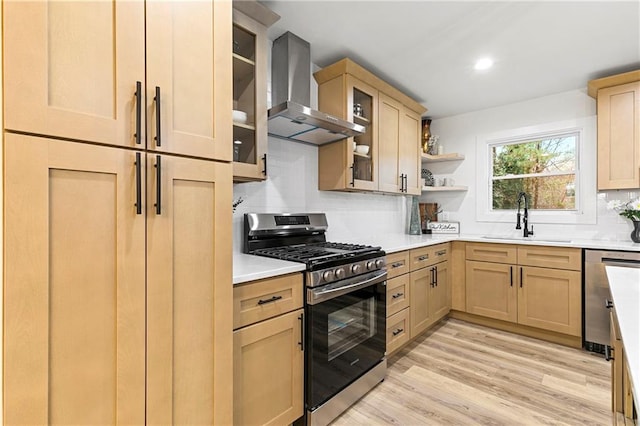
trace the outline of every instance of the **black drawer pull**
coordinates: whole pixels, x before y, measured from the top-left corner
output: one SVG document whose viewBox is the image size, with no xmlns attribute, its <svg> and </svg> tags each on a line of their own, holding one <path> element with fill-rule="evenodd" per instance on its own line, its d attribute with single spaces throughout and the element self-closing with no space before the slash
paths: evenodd
<svg viewBox="0 0 640 426">
<path fill-rule="evenodd" d="M 162 182 L 161 171 L 161 156 L 156 154 L 156 163 L 154 166 L 156 169 L 156 202 L 154 205 L 156 210 L 156 214 L 159 215 L 161 214 L 161 197 L 162 193 L 161 186 Z"/>
<path fill-rule="evenodd" d="M 400 292 L 398 293 L 397 293 L 393 295 L 392 296 L 393 299 L 396 299 L 404 295 L 404 293 Z"/>
<path fill-rule="evenodd" d="M 156 104 L 155 116 L 156 120 L 156 135 L 154 139 L 156 140 L 156 146 L 159 147 L 161 146 L 161 104 L 160 91 L 160 87 L 156 86 L 155 89 L 155 95 L 154 100 Z"/>
<path fill-rule="evenodd" d="M 396 262 L 391 265 L 391 267 L 392 269 L 404 266 L 404 262 Z"/>
<path fill-rule="evenodd" d="M 136 172 L 136 203 L 134 204 L 136 208 L 136 214 L 142 214 L 142 193 L 141 170 L 141 153 L 137 152 L 135 156 L 136 158 L 135 163 L 134 161 Z"/>
<path fill-rule="evenodd" d="M 435 253 L 438 256 L 442 256 L 447 254 L 447 251 L 446 250 L 442 250 Z"/>
<path fill-rule="evenodd" d="M 417 256 L 417 261 L 423 261 L 428 259 L 430 257 L 427 255 L 423 255 L 418 257 Z"/>
<path fill-rule="evenodd" d="M 392 332 L 393 336 L 396 336 L 404 331 L 404 329 L 400 328 L 398 329 L 397 329 Z"/>
<path fill-rule="evenodd" d="M 613 302 L 611 300 L 605 299 L 605 307 L 608 309 L 610 309 L 614 307 Z"/>
<path fill-rule="evenodd" d="M 142 92 L 141 81 L 136 81 L 136 91 L 134 96 L 136 104 L 136 121 L 135 125 L 136 131 L 134 136 L 136 144 L 141 144 L 141 121 L 142 119 L 141 114 L 142 104 L 141 106 L 142 98 Z"/>
<path fill-rule="evenodd" d="M 263 175 L 267 176 L 267 154 L 265 153 L 262 157 L 262 159 L 264 163 L 264 167 L 262 173 Z"/>
<path fill-rule="evenodd" d="M 260 299 L 258 302 L 258 305 L 261 305 L 277 301 L 278 300 L 282 299 L 282 296 L 274 296 L 269 299 L 263 300 L 264 299 Z"/>
<path fill-rule="evenodd" d="M 611 354 L 614 352 L 612 347 L 608 345 L 605 348 L 605 360 L 607 361 L 611 361 L 615 359 L 613 355 Z"/>
<path fill-rule="evenodd" d="M 298 341 L 299 347 L 300 345 L 300 350 L 304 352 L 305 348 L 305 336 L 304 332 L 305 330 L 304 315 L 302 312 L 298 318 L 299 322 L 300 320 L 301 328 L 301 338 L 299 343 Z"/>
</svg>

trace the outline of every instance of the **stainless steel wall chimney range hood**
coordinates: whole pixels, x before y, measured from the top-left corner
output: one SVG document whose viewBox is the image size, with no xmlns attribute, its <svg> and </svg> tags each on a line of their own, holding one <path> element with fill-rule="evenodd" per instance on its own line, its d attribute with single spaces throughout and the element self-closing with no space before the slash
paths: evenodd
<svg viewBox="0 0 640 426">
<path fill-rule="evenodd" d="M 311 71 L 310 44 L 290 32 L 287 32 L 273 42 L 272 53 L 272 103 L 273 107 L 268 111 L 268 132 L 270 136 L 318 145 L 324 144 L 362 134 L 366 130 L 363 126 L 314 110 L 310 108 L 310 77 Z"/>
</svg>

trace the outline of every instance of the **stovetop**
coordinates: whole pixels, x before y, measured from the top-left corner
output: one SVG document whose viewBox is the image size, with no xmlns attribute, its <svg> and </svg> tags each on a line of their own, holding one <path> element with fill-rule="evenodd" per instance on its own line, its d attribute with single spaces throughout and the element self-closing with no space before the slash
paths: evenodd
<svg viewBox="0 0 640 426">
<path fill-rule="evenodd" d="M 308 263 L 306 264 L 342 259 L 349 259 L 357 256 L 363 254 L 380 251 L 380 247 L 356 244 L 339 243 L 329 242 L 314 243 L 258 249 L 252 252 L 253 254 L 276 258 L 290 261 Z"/>
</svg>

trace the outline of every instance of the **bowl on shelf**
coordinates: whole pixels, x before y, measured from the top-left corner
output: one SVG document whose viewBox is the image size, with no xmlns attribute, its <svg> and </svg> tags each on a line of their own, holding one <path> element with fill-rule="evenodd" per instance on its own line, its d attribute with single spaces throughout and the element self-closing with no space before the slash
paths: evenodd
<svg viewBox="0 0 640 426">
<path fill-rule="evenodd" d="M 243 124 L 247 122 L 247 113 L 243 111 L 237 110 L 234 109 L 232 114 L 233 120 L 234 122 L 241 123 Z"/>
<path fill-rule="evenodd" d="M 369 152 L 370 147 L 367 145 L 356 145 L 355 150 L 356 152 L 360 154 L 367 155 Z"/>
</svg>

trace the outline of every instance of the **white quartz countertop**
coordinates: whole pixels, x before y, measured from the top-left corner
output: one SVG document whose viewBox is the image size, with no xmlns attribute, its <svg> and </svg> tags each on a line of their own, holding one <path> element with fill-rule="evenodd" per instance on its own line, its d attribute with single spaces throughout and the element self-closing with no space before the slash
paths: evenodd
<svg viewBox="0 0 640 426">
<path fill-rule="evenodd" d="M 250 281 L 282 275 L 306 270 L 305 269 L 305 264 L 299 263 L 240 253 L 234 253 L 233 258 L 233 285 Z"/>
<path fill-rule="evenodd" d="M 606 271 L 611 291 L 614 306 L 620 329 L 621 336 L 631 379 L 632 387 L 635 401 L 638 401 L 640 388 L 640 269 L 610 266 L 606 266 Z"/>
<path fill-rule="evenodd" d="M 388 254 L 411 249 L 458 240 L 472 242 L 536 245 L 630 251 L 640 251 L 640 244 L 636 244 L 630 241 L 613 241 L 565 238 L 536 236 L 526 239 L 512 235 L 510 236 L 494 235 L 489 238 L 485 235 L 463 234 L 436 234 L 410 235 L 397 233 L 391 234 L 347 235 L 338 237 L 332 236 L 328 240 L 336 242 L 366 244 L 381 247 Z M 258 279 L 273 277 L 299 271 L 304 271 L 305 267 L 300 263 L 290 262 L 239 253 L 234 253 L 233 260 L 233 283 L 237 284 Z"/>
</svg>

